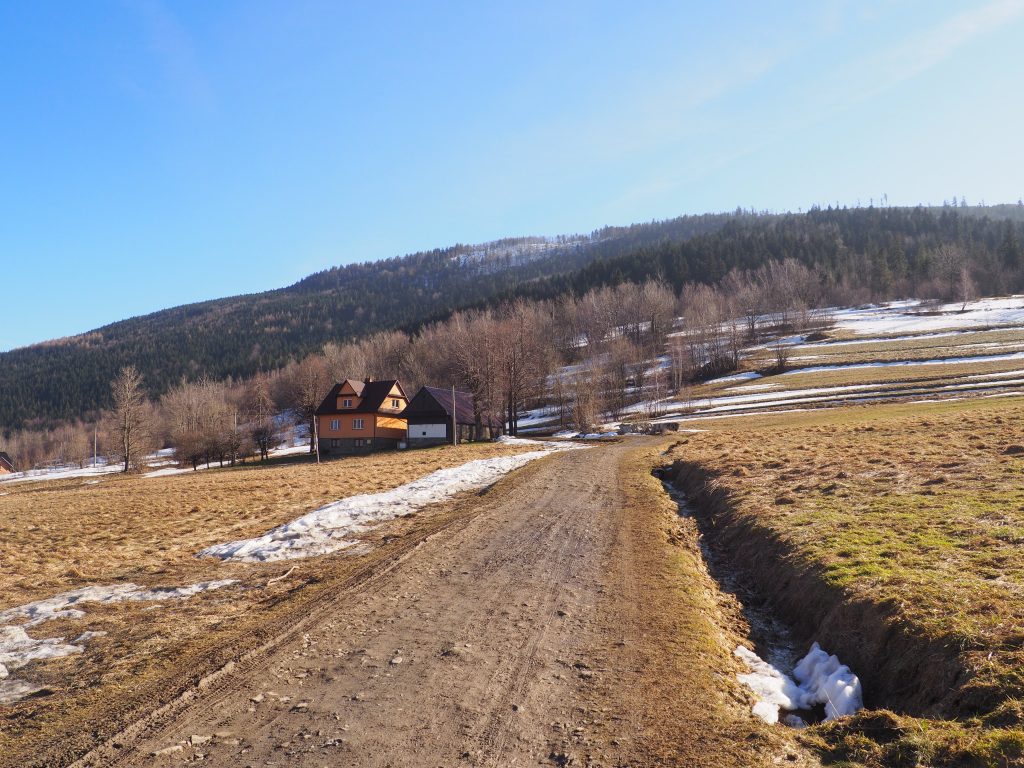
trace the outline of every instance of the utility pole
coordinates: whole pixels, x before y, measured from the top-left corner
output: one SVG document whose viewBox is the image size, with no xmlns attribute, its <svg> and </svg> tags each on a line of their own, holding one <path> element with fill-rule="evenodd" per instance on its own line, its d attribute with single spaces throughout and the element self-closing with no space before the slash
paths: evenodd
<svg viewBox="0 0 1024 768">
<path fill-rule="evenodd" d="M 452 434 L 453 446 L 458 446 L 457 420 L 456 391 L 454 383 L 452 386 Z"/>
<path fill-rule="evenodd" d="M 98 425 L 94 424 L 94 448 L 93 467 L 95 468 L 97 464 L 98 460 Z"/>
</svg>

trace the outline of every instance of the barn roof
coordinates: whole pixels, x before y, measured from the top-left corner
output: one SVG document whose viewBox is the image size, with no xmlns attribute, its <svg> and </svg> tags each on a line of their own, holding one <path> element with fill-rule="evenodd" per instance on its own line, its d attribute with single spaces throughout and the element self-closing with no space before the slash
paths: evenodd
<svg viewBox="0 0 1024 768">
<path fill-rule="evenodd" d="M 458 424 L 467 425 L 475 425 L 474 404 L 474 399 L 471 393 L 455 390 L 454 403 L 452 389 L 425 386 L 421 388 L 420 393 L 427 393 L 449 420 L 454 415 Z M 435 411 L 435 409 L 423 404 L 418 394 L 401 415 L 405 417 L 412 413 L 422 413 Z M 492 420 L 491 426 L 499 426 L 499 422 Z"/>
<path fill-rule="evenodd" d="M 9 469 L 13 470 L 14 466 L 13 461 L 9 455 L 5 452 L 0 451 L 0 465 L 6 465 Z"/>
<path fill-rule="evenodd" d="M 398 380 L 363 381 L 346 380 L 360 396 L 360 402 L 355 408 L 337 408 L 337 401 L 341 389 L 344 385 L 345 381 L 338 383 L 333 387 L 315 412 L 318 416 L 345 413 L 372 413 L 378 411 L 392 389 L 397 386 L 403 397 L 408 399 Z"/>
</svg>

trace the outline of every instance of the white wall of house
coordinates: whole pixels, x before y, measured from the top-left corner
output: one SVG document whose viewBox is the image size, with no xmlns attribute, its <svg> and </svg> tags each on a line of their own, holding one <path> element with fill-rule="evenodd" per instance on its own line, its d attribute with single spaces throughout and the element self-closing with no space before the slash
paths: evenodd
<svg viewBox="0 0 1024 768">
<path fill-rule="evenodd" d="M 444 423 L 438 424 L 409 424 L 407 428 L 407 434 L 410 439 L 438 438 L 445 439 L 447 436 L 447 429 L 448 425 Z"/>
</svg>

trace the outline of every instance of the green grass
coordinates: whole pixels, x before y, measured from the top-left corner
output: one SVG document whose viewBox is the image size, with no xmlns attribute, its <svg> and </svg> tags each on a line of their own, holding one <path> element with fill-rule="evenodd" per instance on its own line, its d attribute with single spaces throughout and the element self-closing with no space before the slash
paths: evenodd
<svg viewBox="0 0 1024 768">
<path fill-rule="evenodd" d="M 838 594 L 884 608 L 912 636 L 952 649 L 968 674 L 958 682 L 962 709 L 946 720 L 873 713 L 807 731 L 806 739 L 830 758 L 854 765 L 1013 765 L 1024 756 L 1024 545 L 1024 456 L 1005 453 L 1008 447 L 1024 443 L 1024 404 L 1016 398 L 917 405 L 902 404 L 835 409 L 814 413 L 739 418 L 700 424 L 709 431 L 683 439 L 670 455 L 708 468 L 728 493 L 739 515 L 785 542 L 795 558 L 811 567 Z"/>
</svg>

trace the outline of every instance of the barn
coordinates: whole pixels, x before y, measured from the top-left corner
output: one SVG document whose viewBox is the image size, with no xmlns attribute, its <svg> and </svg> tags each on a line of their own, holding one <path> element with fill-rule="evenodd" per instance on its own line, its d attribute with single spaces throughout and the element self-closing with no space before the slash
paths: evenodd
<svg viewBox="0 0 1024 768">
<path fill-rule="evenodd" d="M 14 472 L 14 466 L 13 461 L 7 453 L 0 451 L 0 474 L 5 474 Z"/>
<path fill-rule="evenodd" d="M 469 393 L 455 390 L 448 389 L 424 386 L 417 392 L 401 415 L 407 422 L 407 442 L 410 447 L 423 447 L 453 442 L 453 424 L 456 428 L 459 442 L 474 439 L 476 428 L 473 396 Z M 491 438 L 501 434 L 502 424 L 485 420 L 483 426 L 484 434 L 478 437 Z"/>
</svg>

